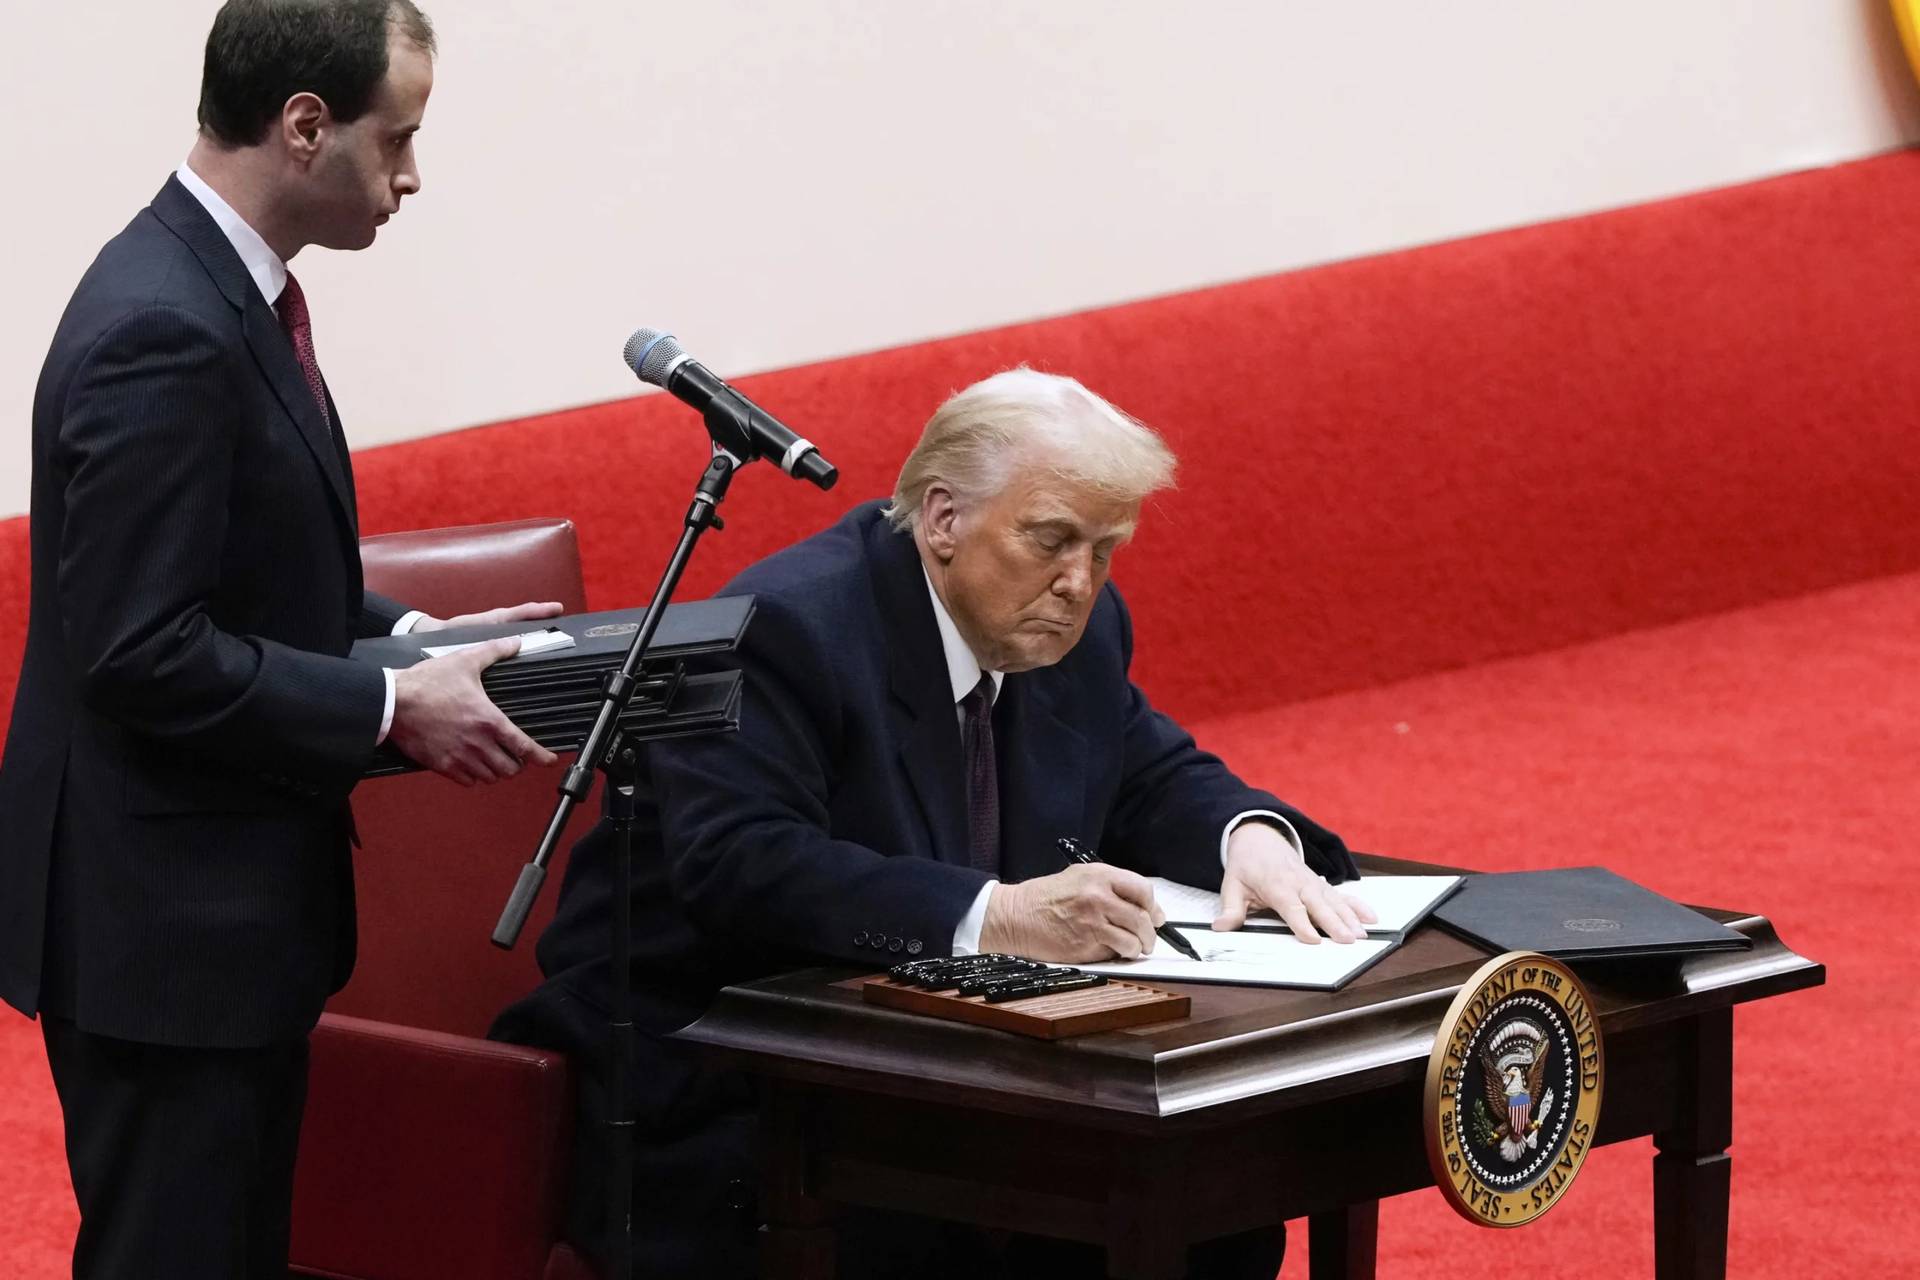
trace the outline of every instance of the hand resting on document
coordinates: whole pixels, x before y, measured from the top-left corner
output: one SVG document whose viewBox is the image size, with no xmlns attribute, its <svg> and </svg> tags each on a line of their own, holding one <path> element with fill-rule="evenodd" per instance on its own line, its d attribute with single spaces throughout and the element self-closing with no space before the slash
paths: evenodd
<svg viewBox="0 0 1920 1280">
<path fill-rule="evenodd" d="M 1222 914 L 1212 923 L 1215 931 L 1239 930 L 1250 911 L 1265 907 L 1276 912 L 1300 941 L 1317 945 L 1322 935 L 1338 943 L 1350 943 L 1366 936 L 1365 926 L 1378 920 L 1372 909 L 1340 892 L 1308 867 L 1299 851 L 1274 827 L 1260 822 L 1245 822 L 1229 835 L 1222 888 Z"/>
</svg>

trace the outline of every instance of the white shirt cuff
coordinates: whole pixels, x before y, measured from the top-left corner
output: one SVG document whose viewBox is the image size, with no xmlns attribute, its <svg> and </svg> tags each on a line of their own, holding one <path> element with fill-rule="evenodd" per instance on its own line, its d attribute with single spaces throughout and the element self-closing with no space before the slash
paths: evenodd
<svg viewBox="0 0 1920 1280">
<path fill-rule="evenodd" d="M 1224 828 L 1220 843 L 1220 857 L 1223 868 L 1227 859 L 1229 838 L 1238 827 L 1251 819 L 1265 819 L 1278 826 L 1290 844 L 1304 858 L 1304 846 L 1296 830 L 1284 816 L 1270 811 L 1246 811 L 1235 816 Z"/>
<path fill-rule="evenodd" d="M 953 937 L 951 954 L 956 957 L 978 954 L 980 950 L 980 939 L 990 897 L 999 881 L 990 881 L 980 891 L 969 910 L 957 926 Z"/>
<path fill-rule="evenodd" d="M 396 672 L 392 669 L 383 669 L 385 680 L 385 699 L 381 725 L 375 743 L 376 747 L 382 745 L 390 734 L 396 699 Z M 401 616 L 394 625 L 390 634 L 398 636 L 408 634 L 418 621 L 427 616 L 422 610 L 410 610 Z"/>
<path fill-rule="evenodd" d="M 381 725 L 374 745 L 377 747 L 383 744 L 390 732 L 395 709 L 396 695 L 396 673 L 394 669 L 382 668 L 385 681 L 385 698 Z"/>
</svg>

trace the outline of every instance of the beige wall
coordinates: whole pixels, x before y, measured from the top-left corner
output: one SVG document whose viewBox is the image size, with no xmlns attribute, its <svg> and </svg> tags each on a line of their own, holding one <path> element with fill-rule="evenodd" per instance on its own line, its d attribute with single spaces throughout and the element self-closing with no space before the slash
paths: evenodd
<svg viewBox="0 0 1920 1280">
<path fill-rule="evenodd" d="M 670 327 L 715 370 L 735 374 L 1659 196 L 1867 154 L 1920 138 L 1920 107 L 1880 0 L 1612 0 L 1605 4 L 1528 0 L 1195 0 L 560 0 L 428 0 L 443 38 L 438 84 L 419 148 L 426 189 L 363 255 L 309 253 L 295 263 L 314 305 L 318 350 L 359 445 L 624 395 L 635 387 L 618 354 L 632 327 Z M 0 71 L 7 288 L 0 292 L 0 513 L 25 509 L 32 385 L 61 306 L 92 254 L 151 194 L 188 148 L 210 0 L 117 0 L 117 4 L 8 4 Z"/>
</svg>

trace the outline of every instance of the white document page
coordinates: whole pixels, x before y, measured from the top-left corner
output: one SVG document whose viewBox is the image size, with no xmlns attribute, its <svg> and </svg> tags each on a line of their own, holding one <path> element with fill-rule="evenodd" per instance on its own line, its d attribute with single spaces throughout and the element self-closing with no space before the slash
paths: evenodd
<svg viewBox="0 0 1920 1280">
<path fill-rule="evenodd" d="M 1217 933 L 1208 928 L 1182 928 L 1178 930 L 1204 958 L 1193 962 L 1159 939 L 1151 954 L 1136 960 L 1076 965 L 1079 969 L 1125 978 L 1334 989 L 1399 944 L 1389 939 L 1365 939 L 1349 944 L 1301 942 L 1290 933 L 1275 931 L 1241 931 Z"/>
<path fill-rule="evenodd" d="M 1369 876 L 1334 887 L 1373 908 L 1378 922 L 1368 927 L 1370 935 L 1400 935 L 1457 885 L 1462 877 L 1450 875 Z M 1220 912 L 1221 897 L 1218 893 L 1156 877 L 1150 879 L 1155 898 L 1170 922 L 1182 925 L 1210 925 Z M 1265 909 L 1249 915 L 1247 925 L 1250 929 L 1285 930 L 1285 923 Z"/>
<path fill-rule="evenodd" d="M 520 636 L 521 646 L 516 656 L 525 656 L 551 650 L 574 647 L 576 643 L 572 635 L 557 628 L 546 629 L 524 633 Z M 421 652 L 429 658 L 436 658 L 493 641 L 476 641 L 467 643 L 438 646 L 423 646 Z"/>
</svg>

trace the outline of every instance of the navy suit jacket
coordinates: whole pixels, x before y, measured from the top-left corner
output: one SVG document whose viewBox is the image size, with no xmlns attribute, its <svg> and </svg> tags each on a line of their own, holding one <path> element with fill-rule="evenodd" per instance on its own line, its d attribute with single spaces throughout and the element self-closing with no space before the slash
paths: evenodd
<svg viewBox="0 0 1920 1280">
<path fill-rule="evenodd" d="M 347 795 L 372 751 L 386 695 L 381 673 L 345 658 L 354 638 L 391 629 L 401 606 L 363 593 L 351 468 L 342 438 L 322 419 L 279 322 L 215 221 L 174 178 L 95 259 L 62 317 L 37 386 L 33 419 L 30 616 L 26 651 L 0 774 L 0 997 L 29 1015 L 44 1008 L 94 1033 L 150 1042 L 211 1047 L 257 1045 L 305 1033 L 352 966 L 354 943 Z"/>
<path fill-rule="evenodd" d="M 642 1027 L 665 1032 L 697 1016 L 718 987 L 826 958 L 882 966 L 908 957 L 948 954 L 956 927 L 988 878 L 969 866 L 962 746 L 948 670 L 917 548 L 869 502 L 828 529 L 744 571 L 721 594 L 753 594 L 758 608 L 736 660 L 747 681 L 739 733 L 652 747 L 636 836 L 635 989 Z M 1076 836 L 1113 864 L 1217 889 L 1222 831 L 1243 810 L 1282 812 L 1301 833 L 1311 865 L 1334 879 L 1356 874 L 1341 839 L 1266 792 L 1249 787 L 1146 699 L 1129 678 L 1132 625 L 1118 589 L 1105 587 L 1080 642 L 1057 665 L 1006 676 L 994 713 L 1002 815 L 1003 878 L 1014 882 L 1063 870 L 1055 839 Z M 609 842 L 603 824 L 571 854 L 556 919 L 538 945 L 543 971 L 571 994 L 605 1008 Z"/>
</svg>

